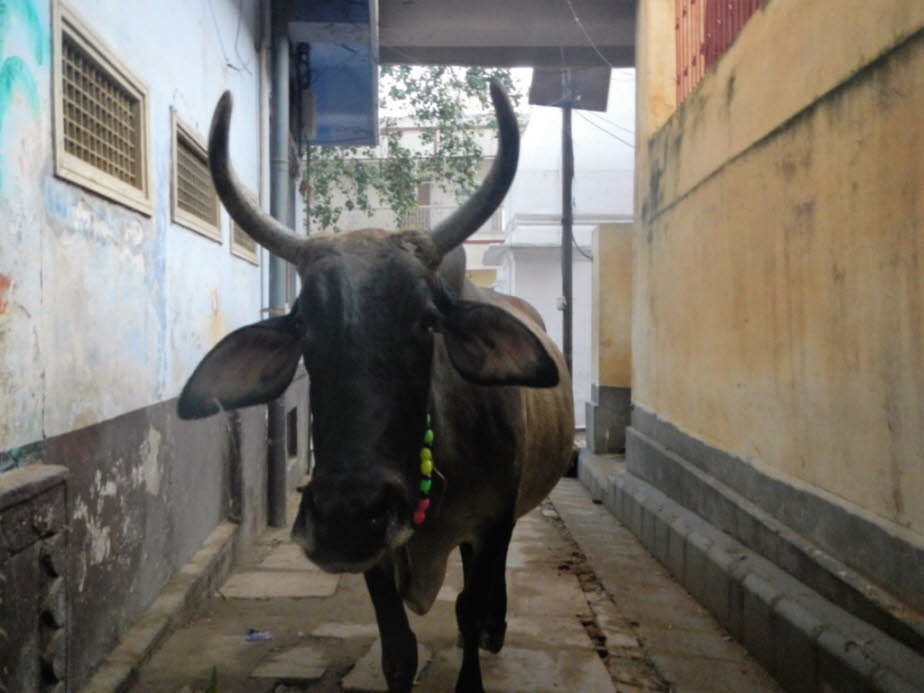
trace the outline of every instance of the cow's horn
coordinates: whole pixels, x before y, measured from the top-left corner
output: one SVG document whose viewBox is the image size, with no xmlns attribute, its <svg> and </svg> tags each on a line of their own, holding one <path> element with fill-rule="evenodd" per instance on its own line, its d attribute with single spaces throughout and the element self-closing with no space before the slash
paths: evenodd
<svg viewBox="0 0 924 693">
<path fill-rule="evenodd" d="M 228 137 L 232 103 L 232 97 L 230 91 L 225 91 L 217 104 L 212 120 L 209 137 L 208 158 L 214 184 L 218 195 L 231 216 L 255 241 L 273 253 L 287 260 L 295 262 L 304 248 L 306 239 L 302 238 L 268 214 L 259 209 L 243 192 L 229 161 L 228 148 Z"/>
<path fill-rule="evenodd" d="M 488 174 L 478 189 L 459 209 L 433 229 L 433 238 L 439 252 L 443 255 L 461 243 L 487 221 L 504 199 L 516 172 L 519 150 L 519 132 L 516 117 L 508 96 L 498 82 L 492 79 L 490 85 L 490 91 L 498 123 L 499 134 L 498 141 L 498 150 L 493 164 Z"/>
</svg>

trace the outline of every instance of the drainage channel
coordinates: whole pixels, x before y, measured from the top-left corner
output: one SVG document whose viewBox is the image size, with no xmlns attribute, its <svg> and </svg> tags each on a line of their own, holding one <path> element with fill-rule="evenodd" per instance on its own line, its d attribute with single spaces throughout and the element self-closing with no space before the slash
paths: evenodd
<svg viewBox="0 0 924 693">
<path fill-rule="evenodd" d="M 542 504 L 541 513 L 543 519 L 555 527 L 570 548 L 569 557 L 557 566 L 560 574 L 572 574 L 577 578 L 587 603 L 587 610 L 577 615 L 597 654 L 604 663 L 618 693 L 632 693 L 639 691 L 664 693 L 672 691 L 672 686 L 666 681 L 645 651 L 644 642 L 638 632 L 638 624 L 626 618 L 618 609 L 613 599 L 604 588 L 580 547 L 571 534 L 551 500 L 546 499 Z"/>
</svg>

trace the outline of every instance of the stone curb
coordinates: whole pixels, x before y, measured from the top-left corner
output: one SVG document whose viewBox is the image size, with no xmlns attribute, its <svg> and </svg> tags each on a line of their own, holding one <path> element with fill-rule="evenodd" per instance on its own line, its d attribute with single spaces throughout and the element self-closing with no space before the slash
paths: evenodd
<svg viewBox="0 0 924 693">
<path fill-rule="evenodd" d="M 182 625 L 193 608 L 209 594 L 220 586 L 232 568 L 239 525 L 223 522 L 211 532 L 201 547 L 164 587 L 159 595 L 105 659 L 89 681 L 80 689 L 80 693 L 118 693 L 129 690 L 136 681 L 139 670 L 163 640 L 176 628 Z"/>
<path fill-rule="evenodd" d="M 728 629 L 787 691 L 880 691 L 884 693 L 908 693 L 924 690 L 924 658 L 875 628 L 845 612 L 746 547 L 625 470 L 615 456 L 595 456 L 584 450 L 579 462 L 578 477 L 594 498 L 599 500 L 630 529 L 671 574 Z"/>
</svg>

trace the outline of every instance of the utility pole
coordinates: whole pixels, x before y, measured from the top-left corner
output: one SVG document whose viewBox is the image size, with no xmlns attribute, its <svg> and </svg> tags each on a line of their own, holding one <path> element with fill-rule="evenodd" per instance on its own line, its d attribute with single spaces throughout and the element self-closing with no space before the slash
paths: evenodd
<svg viewBox="0 0 924 693">
<path fill-rule="evenodd" d="M 562 152 L 561 261 L 562 293 L 559 306 L 563 314 L 562 349 L 569 371 L 572 371 L 573 318 L 573 266 L 572 261 L 574 244 L 573 231 L 573 194 L 574 160 L 572 132 L 572 114 L 574 109 L 585 110 L 606 111 L 610 74 L 610 66 L 572 68 L 565 66 L 563 61 L 561 68 L 538 68 L 534 70 L 529 99 L 530 104 L 562 108 Z"/>
</svg>

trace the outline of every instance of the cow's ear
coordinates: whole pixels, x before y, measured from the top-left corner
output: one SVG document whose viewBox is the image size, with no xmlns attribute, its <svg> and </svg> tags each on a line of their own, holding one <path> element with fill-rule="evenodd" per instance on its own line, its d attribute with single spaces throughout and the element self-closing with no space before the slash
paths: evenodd
<svg viewBox="0 0 924 693">
<path fill-rule="evenodd" d="M 556 363 L 536 334 L 522 322 L 501 308 L 485 303 L 459 301 L 454 303 L 441 322 L 441 327 L 452 363 L 459 373 L 469 381 L 487 385 L 520 385 L 536 387 L 549 387 L 559 384 L 559 373 Z"/>
<path fill-rule="evenodd" d="M 291 381 L 301 354 L 299 337 L 292 328 L 291 318 L 285 316 L 272 318 L 239 329 L 226 336 L 204 357 L 187 382 L 180 396 L 177 407 L 180 418 L 193 419 L 209 416 L 223 409 L 229 409 L 269 402 L 282 394 Z"/>
</svg>

